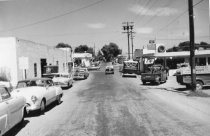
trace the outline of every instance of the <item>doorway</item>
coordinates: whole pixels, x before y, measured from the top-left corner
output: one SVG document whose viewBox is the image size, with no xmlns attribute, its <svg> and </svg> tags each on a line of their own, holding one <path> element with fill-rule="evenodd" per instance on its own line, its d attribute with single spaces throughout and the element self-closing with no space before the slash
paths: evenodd
<svg viewBox="0 0 210 136">
<path fill-rule="evenodd" d="M 47 66 L 47 59 L 40 59 L 41 69 L 41 77 L 43 77 L 43 74 L 46 73 L 46 69 L 45 66 Z"/>
</svg>

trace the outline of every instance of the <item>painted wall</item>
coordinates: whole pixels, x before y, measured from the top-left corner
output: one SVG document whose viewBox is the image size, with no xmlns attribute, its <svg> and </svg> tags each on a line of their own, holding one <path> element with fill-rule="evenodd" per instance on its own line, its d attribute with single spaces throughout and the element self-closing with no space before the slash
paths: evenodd
<svg viewBox="0 0 210 136">
<path fill-rule="evenodd" d="M 17 70 L 16 53 L 16 49 L 15 42 L 16 42 L 14 38 L 12 37 L 9 37 L 5 38 L 0 38 L 0 80 L 12 81 L 12 83 L 16 82 L 17 80 Z"/>
<path fill-rule="evenodd" d="M 26 69 L 26 77 L 29 78 L 34 78 L 35 76 L 35 72 L 34 65 L 36 62 L 37 72 L 37 76 L 35 77 L 41 77 L 41 60 L 39 59 L 46 59 L 47 61 L 47 65 L 56 65 L 58 61 L 59 68 L 59 72 L 67 72 L 66 65 L 66 60 L 68 60 L 68 58 L 66 58 L 66 52 L 65 50 L 57 49 L 53 47 L 33 42 L 13 37 L 9 38 L 0 38 L 0 70 L 3 69 L 4 73 L 6 73 L 14 86 L 17 82 L 17 81 L 25 79 L 25 74 L 24 69 Z"/>
</svg>

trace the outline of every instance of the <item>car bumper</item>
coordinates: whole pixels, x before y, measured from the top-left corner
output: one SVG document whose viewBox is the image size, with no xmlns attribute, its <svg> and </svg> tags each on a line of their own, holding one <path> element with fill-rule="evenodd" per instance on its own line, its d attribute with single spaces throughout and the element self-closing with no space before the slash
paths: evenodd
<svg viewBox="0 0 210 136">
<path fill-rule="evenodd" d="M 110 74 L 114 73 L 114 71 L 105 71 L 106 74 Z"/>
<path fill-rule="evenodd" d="M 26 109 L 27 113 L 32 112 L 30 111 L 35 111 L 40 109 L 40 104 L 31 104 L 27 103 L 26 105 Z"/>
<path fill-rule="evenodd" d="M 83 75 L 81 76 L 74 76 L 74 79 L 84 79 L 86 77 Z"/>
</svg>

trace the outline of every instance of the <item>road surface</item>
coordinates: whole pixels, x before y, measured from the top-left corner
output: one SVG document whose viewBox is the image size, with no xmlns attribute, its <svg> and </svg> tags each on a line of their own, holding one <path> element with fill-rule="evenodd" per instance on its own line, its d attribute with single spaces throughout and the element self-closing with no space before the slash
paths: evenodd
<svg viewBox="0 0 210 136">
<path fill-rule="evenodd" d="M 159 87 L 155 86 L 143 86 L 139 78 L 129 77 L 122 77 L 116 69 L 115 74 L 105 75 L 103 68 L 102 70 L 91 72 L 88 79 L 84 80 L 75 81 L 72 88 L 64 90 L 64 95 L 62 99 L 62 103 L 59 105 L 54 104 L 48 107 L 44 115 L 33 114 L 26 117 L 24 123 L 16 127 L 7 133 L 6 136 L 84 136 L 205 136 L 210 135 L 210 109 L 209 105 L 204 103 L 209 101 L 210 98 L 205 98 L 201 101 L 196 98 L 189 98 L 184 95 L 171 91 L 167 91 L 167 88 L 162 88 L 161 85 Z"/>
</svg>

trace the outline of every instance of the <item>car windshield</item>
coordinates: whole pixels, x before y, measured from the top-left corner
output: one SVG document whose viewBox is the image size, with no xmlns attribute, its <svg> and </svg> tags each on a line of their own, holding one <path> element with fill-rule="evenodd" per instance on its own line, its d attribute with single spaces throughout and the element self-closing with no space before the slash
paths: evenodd
<svg viewBox="0 0 210 136">
<path fill-rule="evenodd" d="M 66 75 L 61 75 L 61 77 L 69 78 L 68 77 L 70 76 Z"/>
<path fill-rule="evenodd" d="M 18 82 L 17 87 L 18 88 L 22 88 L 32 86 L 37 86 L 37 85 L 35 81 L 20 81 L 22 82 Z"/>
<path fill-rule="evenodd" d="M 161 69 L 161 67 L 159 66 L 152 66 L 151 68 L 150 66 L 150 71 L 148 72 L 152 73 L 156 73 L 160 71 Z"/>
</svg>

